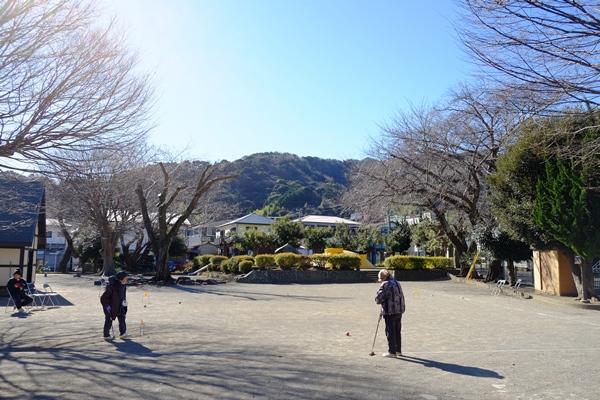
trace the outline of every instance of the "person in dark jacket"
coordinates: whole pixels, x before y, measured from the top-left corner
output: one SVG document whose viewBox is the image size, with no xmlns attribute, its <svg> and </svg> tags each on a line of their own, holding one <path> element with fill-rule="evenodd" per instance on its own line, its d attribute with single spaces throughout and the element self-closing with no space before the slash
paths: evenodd
<svg viewBox="0 0 600 400">
<path fill-rule="evenodd" d="M 384 269 L 379 271 L 379 281 L 382 282 L 375 299 L 376 303 L 381 305 L 382 308 L 381 313 L 385 321 L 386 329 L 386 334 L 388 342 L 388 353 L 383 354 L 384 357 L 395 358 L 402 355 L 401 344 L 401 323 L 402 315 L 405 311 L 405 302 L 403 292 L 400 283 L 394 279 L 388 271 Z"/>
<path fill-rule="evenodd" d="M 17 308 L 18 312 L 23 312 L 22 307 L 27 305 L 31 303 L 33 299 L 27 295 L 25 289 L 27 284 L 22 278 L 22 272 L 18 269 L 14 271 L 13 276 L 7 283 L 7 289 L 11 296 L 15 304 L 15 308 Z"/>
<path fill-rule="evenodd" d="M 123 339 L 127 338 L 127 331 L 125 319 L 127 311 L 126 288 L 128 281 L 128 272 L 122 271 L 109 278 L 109 281 L 104 292 L 100 298 L 105 316 L 105 320 L 103 333 L 105 340 L 110 340 L 114 338 L 110 333 L 112 326 L 112 321 L 118 318 L 119 326 L 119 330 L 120 338 Z"/>
</svg>

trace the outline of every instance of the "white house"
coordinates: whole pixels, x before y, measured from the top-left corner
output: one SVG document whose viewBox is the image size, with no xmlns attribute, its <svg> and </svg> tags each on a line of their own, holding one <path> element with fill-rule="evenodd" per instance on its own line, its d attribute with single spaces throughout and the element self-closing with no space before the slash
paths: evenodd
<svg viewBox="0 0 600 400">
<path fill-rule="evenodd" d="M 345 226 L 351 229 L 355 229 L 359 227 L 360 223 L 355 221 L 339 217 L 331 216 L 312 215 L 308 215 L 294 220 L 294 222 L 300 222 L 306 227 L 317 227 L 334 228 L 338 226 Z"/>
<path fill-rule="evenodd" d="M 67 246 L 67 241 L 63 234 L 59 223 L 57 219 L 48 218 L 46 221 L 46 247 L 37 251 L 37 255 L 38 263 L 42 263 L 44 267 L 54 270 L 62 258 Z"/>
<path fill-rule="evenodd" d="M 245 232 L 252 231 L 271 232 L 271 226 L 275 220 L 271 218 L 252 213 L 237 219 L 223 223 L 216 227 L 217 229 L 216 236 L 217 240 L 231 235 L 236 233 L 241 234 Z"/>
</svg>

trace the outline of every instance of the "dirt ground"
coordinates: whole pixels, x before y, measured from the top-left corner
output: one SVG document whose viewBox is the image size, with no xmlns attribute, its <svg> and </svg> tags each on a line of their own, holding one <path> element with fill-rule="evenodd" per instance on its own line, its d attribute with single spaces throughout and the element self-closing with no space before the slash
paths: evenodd
<svg viewBox="0 0 600 400">
<path fill-rule="evenodd" d="M 379 312 L 373 300 L 378 284 L 314 285 L 256 285 L 233 283 L 215 286 L 131 287 L 128 291 L 130 340 L 103 341 L 101 331 L 103 318 L 99 302 L 99 288 L 92 285 L 92 278 L 53 275 L 39 278 L 38 286 L 47 280 L 63 298 L 62 306 L 33 312 L 24 319 L 0 311 L 0 399 L 319 399 L 532 399 L 597 399 L 600 388 L 600 312 L 504 296 L 492 297 L 488 290 L 448 281 L 403 283 L 408 308 L 403 320 L 403 350 L 407 358 L 386 360 L 379 355 L 387 349 L 381 325 L 376 346 L 377 357 L 368 357 Z"/>
</svg>

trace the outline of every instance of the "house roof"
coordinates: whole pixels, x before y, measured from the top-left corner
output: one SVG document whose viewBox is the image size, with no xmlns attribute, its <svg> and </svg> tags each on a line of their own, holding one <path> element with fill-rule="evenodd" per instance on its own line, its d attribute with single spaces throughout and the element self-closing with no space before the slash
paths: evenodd
<svg viewBox="0 0 600 400">
<path fill-rule="evenodd" d="M 304 217 L 294 220 L 294 222 L 301 222 L 307 224 L 312 224 L 335 225 L 349 225 L 356 226 L 361 224 L 355 221 L 339 217 L 331 216 L 309 215 Z"/>
<path fill-rule="evenodd" d="M 218 226 L 219 227 L 236 224 L 262 225 L 270 225 L 274 222 L 272 218 L 266 217 L 252 213 L 242 217 L 225 223 Z"/>
<path fill-rule="evenodd" d="M 45 240 L 45 216 L 44 212 L 45 202 L 45 190 L 42 182 L 32 181 L 23 181 L 15 179 L 4 178 L 0 178 L 0 247 L 25 247 L 32 246 L 34 241 L 36 227 L 39 223 L 39 230 L 40 248 Z"/>
</svg>

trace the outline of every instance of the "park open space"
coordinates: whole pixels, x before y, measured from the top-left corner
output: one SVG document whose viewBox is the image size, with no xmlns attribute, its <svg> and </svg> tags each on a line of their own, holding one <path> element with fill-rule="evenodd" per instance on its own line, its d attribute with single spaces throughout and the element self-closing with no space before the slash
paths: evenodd
<svg viewBox="0 0 600 400">
<path fill-rule="evenodd" d="M 506 296 L 494 297 L 485 289 L 448 281 L 403 283 L 408 308 L 403 320 L 403 359 L 385 359 L 379 355 L 387 349 L 381 325 L 374 358 L 369 356 L 379 310 L 372 300 L 378 284 L 300 285 L 256 285 L 233 283 L 212 286 L 130 287 L 128 291 L 130 340 L 103 341 L 101 331 L 103 320 L 97 289 L 89 277 L 76 278 L 69 275 L 52 275 L 38 280 L 49 282 L 68 305 L 33 312 L 25 318 L 13 317 L 10 312 L 0 314 L 0 395 L 6 399 L 334 399 L 596 399 L 598 394 L 600 313 L 593 311 Z M 140 332 L 140 320 L 144 320 L 144 333 Z"/>
</svg>

